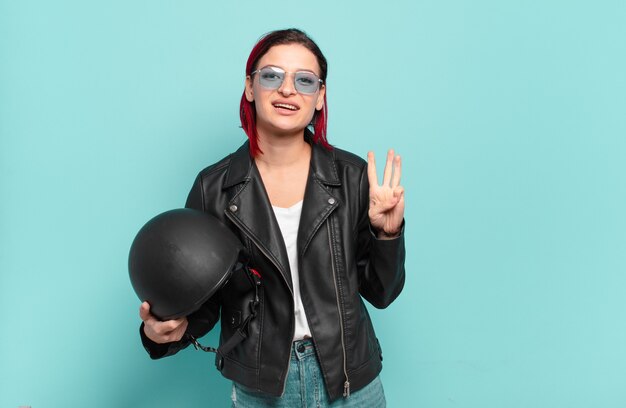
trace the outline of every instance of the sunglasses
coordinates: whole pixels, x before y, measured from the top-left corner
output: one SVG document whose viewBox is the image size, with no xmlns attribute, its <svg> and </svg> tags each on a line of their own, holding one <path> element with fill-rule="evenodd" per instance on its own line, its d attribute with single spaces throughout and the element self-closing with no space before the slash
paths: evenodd
<svg viewBox="0 0 626 408">
<path fill-rule="evenodd" d="M 258 73 L 259 82 L 264 88 L 271 89 L 278 89 L 282 84 L 287 74 L 289 73 L 278 67 L 274 66 L 267 66 L 250 73 L 251 76 Z M 323 82 L 316 74 L 306 71 L 299 71 L 294 73 L 294 86 L 298 93 L 305 94 L 314 94 Z"/>
</svg>

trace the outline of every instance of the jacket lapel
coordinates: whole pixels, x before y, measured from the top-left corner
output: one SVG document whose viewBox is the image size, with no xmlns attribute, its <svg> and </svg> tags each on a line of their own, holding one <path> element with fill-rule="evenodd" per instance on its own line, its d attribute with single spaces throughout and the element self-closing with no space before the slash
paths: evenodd
<svg viewBox="0 0 626 408">
<path fill-rule="evenodd" d="M 326 149 L 317 144 L 312 143 L 312 152 L 310 172 L 306 187 L 298 234 L 298 245 L 300 257 L 304 254 L 313 237 L 321 226 L 336 207 L 340 204 L 338 198 L 331 194 L 328 186 L 340 186 L 341 184 L 337 172 L 333 152 Z M 307 133 L 309 140 L 311 135 Z"/>
<path fill-rule="evenodd" d="M 224 210 L 226 214 L 242 231 L 244 236 L 248 236 L 259 249 L 278 269 L 292 290 L 292 282 L 286 250 L 283 240 L 275 238 L 282 236 L 272 208 L 260 175 L 249 154 L 248 143 L 245 143 L 239 150 L 232 155 L 224 188 L 231 188 L 237 186 L 236 192 Z"/>
</svg>

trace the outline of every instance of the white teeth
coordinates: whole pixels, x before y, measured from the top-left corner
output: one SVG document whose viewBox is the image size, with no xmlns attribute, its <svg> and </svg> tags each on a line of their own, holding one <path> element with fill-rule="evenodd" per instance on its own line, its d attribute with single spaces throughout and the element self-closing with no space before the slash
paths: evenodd
<svg viewBox="0 0 626 408">
<path fill-rule="evenodd" d="M 279 107 L 295 111 L 295 110 L 299 109 L 296 106 L 288 104 L 281 103 L 277 103 L 273 105 L 276 107 Z"/>
</svg>

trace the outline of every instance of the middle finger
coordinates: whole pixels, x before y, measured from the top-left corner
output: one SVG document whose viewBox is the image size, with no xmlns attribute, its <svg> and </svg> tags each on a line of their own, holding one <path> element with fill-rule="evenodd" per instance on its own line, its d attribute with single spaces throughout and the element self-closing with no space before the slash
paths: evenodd
<svg viewBox="0 0 626 408">
<path fill-rule="evenodd" d="M 390 186 L 391 178 L 392 178 L 394 153 L 393 149 L 389 149 L 387 156 L 386 164 L 385 166 L 383 178 L 383 186 L 387 187 Z"/>
<path fill-rule="evenodd" d="M 399 155 L 394 158 L 394 162 L 393 175 L 391 186 L 393 188 L 397 187 L 400 183 L 401 173 L 401 158 Z"/>
</svg>

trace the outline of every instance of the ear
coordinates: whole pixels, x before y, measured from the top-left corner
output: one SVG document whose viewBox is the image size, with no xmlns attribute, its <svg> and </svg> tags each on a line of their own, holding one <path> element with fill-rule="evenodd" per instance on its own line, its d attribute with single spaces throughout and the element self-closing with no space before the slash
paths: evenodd
<svg viewBox="0 0 626 408">
<path fill-rule="evenodd" d="M 316 104 L 316 110 L 318 111 L 322 110 L 322 109 L 324 105 L 325 89 L 325 85 L 322 84 L 319 90 L 319 92 Z"/>
<path fill-rule="evenodd" d="M 245 83 L 245 93 L 247 101 L 251 103 L 254 102 L 254 93 L 253 88 L 252 79 L 250 76 L 246 76 Z"/>
</svg>

